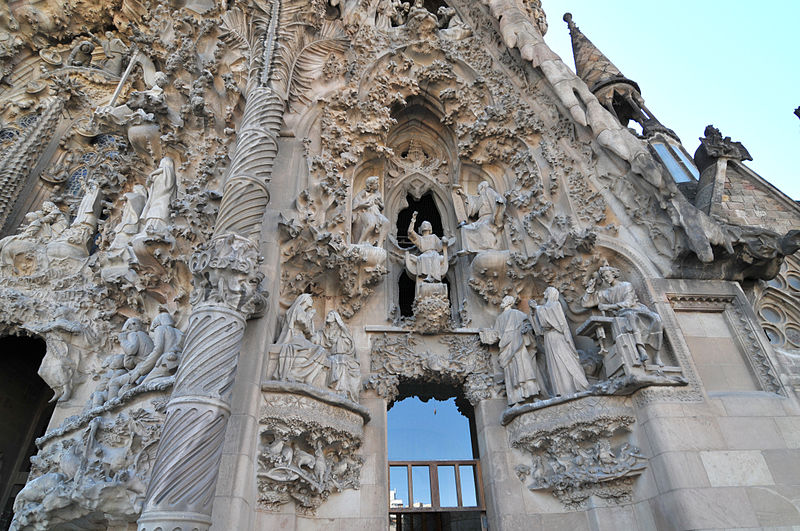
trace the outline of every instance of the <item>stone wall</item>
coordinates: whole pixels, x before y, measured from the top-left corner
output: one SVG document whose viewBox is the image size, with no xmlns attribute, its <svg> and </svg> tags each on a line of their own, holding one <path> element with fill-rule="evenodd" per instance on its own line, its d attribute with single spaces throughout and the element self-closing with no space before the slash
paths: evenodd
<svg viewBox="0 0 800 531">
<path fill-rule="evenodd" d="M 800 208 L 786 197 L 777 196 L 775 189 L 771 190 L 757 178 L 753 178 L 749 171 L 744 169 L 737 163 L 731 161 L 728 165 L 721 203 L 713 210 L 731 223 L 767 228 L 784 235 L 789 230 L 798 228 L 798 221 L 800 214 Z"/>
</svg>

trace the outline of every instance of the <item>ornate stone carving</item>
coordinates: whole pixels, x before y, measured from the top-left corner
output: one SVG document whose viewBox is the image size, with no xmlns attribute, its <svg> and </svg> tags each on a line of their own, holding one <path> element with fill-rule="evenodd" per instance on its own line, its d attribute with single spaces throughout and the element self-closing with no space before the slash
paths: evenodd
<svg viewBox="0 0 800 531">
<path fill-rule="evenodd" d="M 190 298 L 194 305 L 217 304 L 239 311 L 248 316 L 256 315 L 262 311 L 267 297 L 260 286 L 264 276 L 258 269 L 261 259 L 256 245 L 250 240 L 234 234 L 227 234 L 213 239 L 200 247 L 192 257 L 189 265 L 194 277 L 194 289 Z"/>
<path fill-rule="evenodd" d="M 433 337 L 405 333 L 386 333 L 372 338 L 371 375 L 366 385 L 391 402 L 397 397 L 398 387 L 401 381 L 422 381 L 455 385 L 463 387 L 465 396 L 475 406 L 480 400 L 502 396 L 504 388 L 502 384 L 502 369 L 496 368 L 487 349 L 483 346 L 477 334 L 446 334 Z"/>
<path fill-rule="evenodd" d="M 41 452 L 32 458 L 31 479 L 17 496 L 14 505 L 15 516 L 10 529 L 43 531 L 83 520 L 94 526 L 104 526 L 134 520 L 141 510 L 160 434 L 163 414 L 139 408 L 119 415 L 113 419 L 98 416 L 89 422 L 85 430 L 70 438 L 66 437 L 46 443 Z"/>
<path fill-rule="evenodd" d="M 543 412 L 516 417 L 509 425 L 511 445 L 532 456 L 532 465 L 518 465 L 515 469 L 519 478 L 531 491 L 548 490 L 567 507 L 580 508 L 592 495 L 618 503 L 630 502 L 633 480 L 642 473 L 648 461 L 625 434 L 635 421 L 634 411 L 617 400 L 606 398 L 585 398 L 578 401 L 553 407 Z"/>
<path fill-rule="evenodd" d="M 260 506 L 272 510 L 277 510 L 279 506 L 293 500 L 301 512 L 312 513 L 333 493 L 360 487 L 360 473 L 363 459 L 356 455 L 362 443 L 364 418 L 352 410 L 319 401 L 307 396 L 284 393 L 265 392 L 259 424 L 258 487 L 258 502 Z"/>
</svg>

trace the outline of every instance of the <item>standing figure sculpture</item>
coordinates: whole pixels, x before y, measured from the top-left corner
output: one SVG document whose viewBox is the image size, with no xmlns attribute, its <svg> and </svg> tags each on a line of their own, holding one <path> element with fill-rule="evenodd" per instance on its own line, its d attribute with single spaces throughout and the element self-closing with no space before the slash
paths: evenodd
<svg viewBox="0 0 800 531">
<path fill-rule="evenodd" d="M 147 190 L 141 184 L 136 184 L 131 191 L 124 194 L 126 201 L 120 221 L 114 229 L 115 235 L 113 240 L 109 248 L 109 252 L 113 254 L 120 254 L 127 248 L 129 243 L 139 231 L 140 227 L 140 219 L 147 201 Z"/>
<path fill-rule="evenodd" d="M 545 291 L 543 305 L 537 305 L 534 300 L 528 301 L 533 313 L 532 322 L 536 334 L 543 336 L 544 349 L 548 374 L 553 394 L 557 396 L 567 396 L 588 388 L 589 384 L 579 360 L 579 356 L 572 337 L 563 309 L 559 300 L 559 291 L 553 287 L 549 287 Z"/>
<path fill-rule="evenodd" d="M 497 318 L 493 329 L 489 329 L 488 334 L 484 330 L 481 336 L 483 342 L 491 344 L 497 342 L 500 350 L 498 361 L 504 372 L 506 391 L 509 405 L 515 405 L 541 393 L 537 378 L 534 356 L 528 350 L 532 345 L 535 350 L 535 345 L 531 337 L 532 327 L 527 315 L 514 308 L 515 299 L 512 295 L 502 298 L 501 307 L 502 312 Z"/>
<path fill-rule="evenodd" d="M 338 312 L 330 311 L 327 315 L 321 337 L 321 345 L 329 351 L 328 359 L 329 369 L 326 383 L 329 388 L 357 403 L 361 384 L 361 378 L 360 365 L 355 356 L 355 345 L 351 334 Z"/>
<path fill-rule="evenodd" d="M 447 250 L 449 243 L 447 239 L 441 238 L 434 234 L 430 222 L 424 221 L 420 227 L 421 235 L 415 232 L 414 227 L 418 213 L 414 211 L 408 230 L 408 237 L 421 253 L 417 257 L 406 251 L 405 259 L 406 267 L 412 276 L 419 282 L 437 283 L 442 281 L 448 270 L 448 257 Z"/>
<path fill-rule="evenodd" d="M 167 236 L 170 219 L 170 203 L 175 199 L 177 188 L 177 182 L 173 160 L 169 157 L 163 157 L 158 168 L 150 174 L 147 180 L 147 185 L 149 189 L 148 199 L 141 213 L 141 218 L 144 222 L 144 231 L 149 235 Z"/>
<path fill-rule="evenodd" d="M 324 348 L 315 342 L 316 336 L 313 320 L 315 312 L 311 295 L 307 294 L 300 294 L 286 313 L 286 322 L 277 342 L 280 346 L 277 367 L 273 376 L 277 380 L 302 383 L 313 385 L 325 368 L 326 352 Z"/>
<path fill-rule="evenodd" d="M 388 233 L 389 221 L 382 213 L 383 207 L 382 197 L 378 191 L 379 181 L 377 175 L 366 178 L 365 188 L 355 196 L 352 207 L 354 219 L 353 228 L 353 242 L 357 244 L 365 243 L 377 247 L 382 247 Z"/>
<path fill-rule="evenodd" d="M 488 185 L 488 181 L 482 181 L 478 187 L 478 193 L 474 195 L 467 195 L 460 187 L 454 189 L 463 199 L 466 206 L 467 214 L 470 218 L 477 217 L 475 221 L 468 223 L 464 221 L 459 225 L 462 229 L 463 246 L 465 252 L 477 252 L 496 249 L 500 241 L 499 237 L 503 229 L 503 219 L 506 207 L 505 198 Z"/>
<path fill-rule="evenodd" d="M 581 299 L 582 306 L 588 308 L 596 307 L 603 312 L 610 312 L 622 321 L 624 330 L 632 335 L 635 342 L 638 355 L 642 363 L 646 362 L 649 358 L 647 350 L 648 346 L 652 349 L 655 363 L 659 365 L 663 365 L 660 359 L 660 352 L 663 335 L 663 325 L 660 316 L 639 302 L 632 284 L 626 281 L 619 281 L 620 270 L 604 264 L 590 280 L 585 294 Z M 606 287 L 598 290 L 598 282 Z"/>
</svg>

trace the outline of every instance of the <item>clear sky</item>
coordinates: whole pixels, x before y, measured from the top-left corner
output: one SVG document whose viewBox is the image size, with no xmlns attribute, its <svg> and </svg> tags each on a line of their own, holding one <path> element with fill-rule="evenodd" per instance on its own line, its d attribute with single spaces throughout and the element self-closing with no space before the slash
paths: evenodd
<svg viewBox="0 0 800 531">
<path fill-rule="evenodd" d="M 743 0 L 678 0 L 667 2 L 631 0 L 541 0 L 550 25 L 545 40 L 569 67 L 574 69 L 569 32 L 562 17 L 565 12 L 572 12 L 574 21 L 587 36 L 626 76 L 639 84 L 648 107 L 662 123 L 676 132 L 689 152 L 693 154 L 706 125 L 713 124 L 726 136 L 743 143 L 754 159 L 747 165 L 793 199 L 800 199 L 800 172 L 794 158 L 800 149 L 800 119 L 792 113 L 800 104 L 800 0 L 747 2 Z"/>
<path fill-rule="evenodd" d="M 398 402 L 387 412 L 388 461 L 465 460 L 473 459 L 468 420 L 459 413 L 452 398 L 446 401 L 429 400 L 426 404 L 414 396 Z M 455 472 L 453 467 L 438 467 L 440 502 L 442 507 L 457 506 L 455 487 Z M 414 466 L 412 473 L 412 484 L 415 503 L 431 504 L 429 468 Z M 408 507 L 408 482 L 407 469 L 392 467 L 390 471 L 390 488 L 397 491 L 396 498 L 404 501 Z M 470 467 L 462 467 L 460 471 L 464 506 L 475 505 L 475 489 Z"/>
</svg>

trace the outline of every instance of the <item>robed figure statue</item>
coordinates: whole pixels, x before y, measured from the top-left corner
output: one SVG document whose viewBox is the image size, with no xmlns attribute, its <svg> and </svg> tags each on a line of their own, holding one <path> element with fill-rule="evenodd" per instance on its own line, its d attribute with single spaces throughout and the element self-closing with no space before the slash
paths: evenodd
<svg viewBox="0 0 800 531">
<path fill-rule="evenodd" d="M 544 304 L 536 305 L 534 300 L 529 303 L 533 314 L 532 323 L 536 334 L 542 336 L 548 374 L 553 394 L 557 396 L 567 396 L 588 388 L 589 384 L 579 360 L 579 356 L 572 337 L 563 309 L 559 300 L 559 291 L 553 287 L 548 287 L 544 294 Z"/>
<path fill-rule="evenodd" d="M 508 404 L 513 405 L 524 401 L 539 394 L 540 388 L 538 383 L 534 357 L 529 351 L 529 347 L 536 348 L 531 336 L 532 326 L 526 314 L 513 308 L 516 299 L 511 296 L 505 296 L 501 303 L 502 312 L 497 318 L 493 329 L 485 329 L 481 331 L 482 342 L 491 344 L 497 342 L 499 347 L 499 365 L 503 367 Z"/>
<path fill-rule="evenodd" d="M 275 379 L 292 382 L 296 382 L 314 385 L 317 378 L 324 370 L 327 353 L 323 347 L 315 342 L 315 330 L 313 320 L 315 312 L 312 306 L 313 302 L 310 294 L 301 294 L 288 310 L 285 324 L 276 343 L 280 345 L 277 367 L 274 374 Z"/>
</svg>

